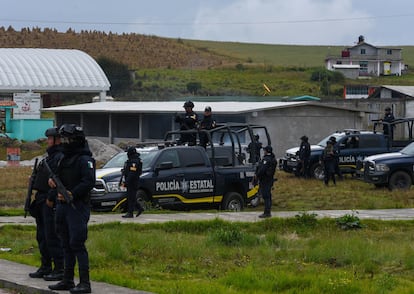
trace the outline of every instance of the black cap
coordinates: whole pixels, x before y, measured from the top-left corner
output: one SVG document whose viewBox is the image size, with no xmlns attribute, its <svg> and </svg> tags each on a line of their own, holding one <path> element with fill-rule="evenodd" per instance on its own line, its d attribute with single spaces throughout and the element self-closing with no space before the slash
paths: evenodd
<svg viewBox="0 0 414 294">
<path fill-rule="evenodd" d="M 305 135 L 300 138 L 300 139 L 306 142 L 308 141 L 308 137 Z"/>
<path fill-rule="evenodd" d="M 188 107 L 193 108 L 194 107 L 194 103 L 191 101 L 189 100 L 185 102 L 183 106 L 184 108 Z"/>
<path fill-rule="evenodd" d="M 131 156 L 132 155 L 137 154 L 136 148 L 132 146 L 128 148 L 127 151 L 127 156 Z"/>
<path fill-rule="evenodd" d="M 45 132 L 45 136 L 48 137 L 60 137 L 59 132 L 57 127 L 52 127 L 54 128 L 48 128 Z"/>
<path fill-rule="evenodd" d="M 269 145 L 263 148 L 266 152 L 271 153 L 272 153 L 273 150 L 271 146 Z"/>
</svg>

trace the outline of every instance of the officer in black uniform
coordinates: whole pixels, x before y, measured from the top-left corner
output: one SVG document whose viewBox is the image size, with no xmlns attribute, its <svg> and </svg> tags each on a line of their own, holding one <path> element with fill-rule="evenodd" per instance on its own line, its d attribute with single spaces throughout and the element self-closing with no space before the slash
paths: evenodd
<svg viewBox="0 0 414 294">
<path fill-rule="evenodd" d="M 56 224 L 59 236 L 61 237 L 64 251 L 64 273 L 63 280 L 56 284 L 48 286 L 52 290 L 68 290 L 72 293 L 91 293 L 91 289 L 89 275 L 89 263 L 88 252 L 85 246 L 88 231 L 87 226 L 90 216 L 90 197 L 89 193 L 95 183 L 95 161 L 89 148 L 82 128 L 73 124 L 64 124 L 58 129 L 62 139 L 63 152 L 64 156 L 58 166 L 58 176 L 65 187 L 68 193 L 73 199 L 72 203 L 68 203 L 62 194 L 58 193 L 57 199 L 56 216 Z M 74 271 L 76 260 L 78 263 L 80 283 L 75 287 L 74 280 Z M 49 179 L 49 185 L 55 187 L 56 183 L 51 179 Z"/>
<path fill-rule="evenodd" d="M 200 123 L 199 129 L 202 130 L 210 130 L 215 128 L 216 126 L 216 122 L 213 118 L 212 115 L 212 110 L 210 106 L 206 106 L 204 112 L 204 116 L 201 122 Z M 206 148 L 208 141 L 208 136 L 205 132 L 200 132 L 199 136 L 200 140 L 200 145 Z"/>
<path fill-rule="evenodd" d="M 127 151 L 128 160 L 124 163 L 123 174 L 125 180 L 123 184 L 126 186 L 127 190 L 128 212 L 121 217 L 128 218 L 132 218 L 133 216 L 134 209 L 137 208 L 137 218 L 144 210 L 141 205 L 136 199 L 137 195 L 138 186 L 139 178 L 142 172 L 142 164 L 139 153 L 137 152 L 135 147 L 129 147 Z"/>
<path fill-rule="evenodd" d="M 254 141 L 250 142 L 247 147 L 247 151 L 249 152 L 249 162 L 252 163 L 256 163 L 260 161 L 261 159 L 260 153 L 262 148 L 262 144 L 259 140 L 260 138 L 258 134 L 255 134 L 254 137 Z"/>
<path fill-rule="evenodd" d="M 272 200 L 271 189 L 273 185 L 274 181 L 274 176 L 277 164 L 277 162 L 271 146 L 269 145 L 263 148 L 264 152 L 263 158 L 257 167 L 255 177 L 259 182 L 259 187 L 261 195 L 264 201 L 264 213 L 258 216 L 261 218 L 266 218 L 271 217 L 271 210 Z"/>
<path fill-rule="evenodd" d="M 180 124 L 180 130 L 184 131 L 189 130 L 196 130 L 198 127 L 199 122 L 197 114 L 193 112 L 194 104 L 191 100 L 185 102 L 183 106 L 185 110 L 185 112 L 184 116 L 181 116 L 177 115 L 175 119 L 175 122 Z M 196 133 L 191 133 L 187 134 L 181 134 L 181 136 L 180 143 L 183 144 L 188 142 L 188 145 L 192 146 L 196 145 Z"/>
<path fill-rule="evenodd" d="M 301 137 L 301 143 L 298 152 L 299 162 L 296 170 L 296 174 L 297 176 L 301 176 L 305 178 L 309 178 L 310 176 L 310 169 L 309 165 L 310 161 L 311 149 L 308 137 L 304 135 L 304 136 Z"/>
<path fill-rule="evenodd" d="M 49 173 L 44 164 L 45 160 L 52 170 L 56 171 L 58 163 L 63 156 L 62 149 L 60 145 L 60 138 L 57 128 L 50 128 L 46 130 L 45 135 L 47 138 L 47 157 L 42 160 L 38 165 L 35 179 L 34 180 L 33 189 L 37 191 L 35 195 L 35 202 L 30 211 L 35 218 L 37 227 L 36 236 L 41 257 L 41 267 L 36 271 L 28 275 L 33 278 L 43 278 L 48 281 L 57 281 L 63 279 L 63 271 L 64 265 L 62 244 L 56 233 L 55 222 L 55 214 L 56 190 L 49 187 L 48 183 Z M 52 263 L 55 265 L 52 271 Z"/>
</svg>

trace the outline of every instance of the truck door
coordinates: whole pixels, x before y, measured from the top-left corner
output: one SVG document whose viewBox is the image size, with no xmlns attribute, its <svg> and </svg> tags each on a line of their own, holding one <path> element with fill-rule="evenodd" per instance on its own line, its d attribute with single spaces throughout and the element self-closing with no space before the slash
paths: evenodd
<svg viewBox="0 0 414 294">
<path fill-rule="evenodd" d="M 183 178 L 182 165 L 178 153 L 177 149 L 164 149 L 156 161 L 154 168 L 154 176 L 152 186 L 153 198 L 157 198 L 160 204 L 173 204 L 181 196 L 182 192 L 182 182 Z"/>
<path fill-rule="evenodd" d="M 214 202 L 215 183 L 213 170 L 205 151 L 201 148 L 192 148 L 190 149 L 180 149 L 179 152 L 182 165 L 182 172 L 183 184 L 185 185 L 182 190 L 184 201 L 194 204 L 199 203 L 210 203 Z"/>
</svg>

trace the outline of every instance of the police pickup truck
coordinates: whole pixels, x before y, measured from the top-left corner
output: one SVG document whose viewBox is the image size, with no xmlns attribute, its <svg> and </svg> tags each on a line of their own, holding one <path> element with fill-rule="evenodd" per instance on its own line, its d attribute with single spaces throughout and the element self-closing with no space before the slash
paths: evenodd
<svg viewBox="0 0 414 294">
<path fill-rule="evenodd" d="M 398 189 L 406 190 L 410 188 L 413 182 L 414 176 L 414 143 L 411 143 L 400 151 L 391 153 L 380 154 L 367 157 L 363 163 L 363 168 L 359 171 L 363 180 L 368 183 L 371 183 L 378 187 L 387 187 L 391 190 Z"/>
<path fill-rule="evenodd" d="M 343 173 L 348 173 L 355 174 L 357 169 L 357 165 L 363 161 L 365 157 L 370 156 L 375 154 L 386 153 L 400 150 L 412 141 L 412 132 L 414 119 L 410 118 L 404 119 L 396 119 L 393 123 L 388 123 L 378 120 L 374 121 L 373 131 L 366 131 L 351 129 L 347 129 L 342 131 L 338 131 L 326 137 L 316 145 L 311 145 L 310 168 L 311 175 L 318 179 L 324 179 L 324 170 L 320 161 L 320 157 L 330 137 L 335 137 L 339 148 L 339 167 Z M 285 156 L 279 160 L 279 168 L 289 173 L 297 173 L 298 159 L 297 153 L 300 147 L 295 147 L 287 150 Z M 408 133 L 408 139 L 400 140 L 395 140 L 390 136 L 378 131 L 381 126 L 388 134 L 393 133 L 396 137 L 399 132 L 403 134 Z"/>
<path fill-rule="evenodd" d="M 226 124 L 217 126 L 213 131 L 206 131 L 210 143 L 205 148 L 198 146 L 177 145 L 173 142 L 180 142 L 175 137 L 179 137 L 181 133 L 190 131 L 181 131 L 169 132 L 166 136 L 165 144 L 158 147 L 138 149 L 143 163 L 143 172 L 140 178 L 137 200 L 157 205 L 162 208 L 177 209 L 208 208 L 216 208 L 237 211 L 241 210 L 257 197 L 258 186 L 253 184 L 253 180 L 256 164 L 250 162 L 243 146 L 247 145 L 258 132 L 270 143 L 270 139 L 265 127 L 242 124 Z M 109 161 L 103 168 L 97 171 L 96 184 L 91 194 L 92 209 L 98 211 L 109 211 L 126 206 L 126 191 L 118 185 L 121 174 L 120 170 L 126 158 L 126 152 L 122 152 Z"/>
</svg>

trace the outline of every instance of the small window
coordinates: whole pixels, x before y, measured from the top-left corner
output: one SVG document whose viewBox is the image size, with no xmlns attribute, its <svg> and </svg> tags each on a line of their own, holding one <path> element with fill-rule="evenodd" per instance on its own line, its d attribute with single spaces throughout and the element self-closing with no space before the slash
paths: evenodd
<svg viewBox="0 0 414 294">
<path fill-rule="evenodd" d="M 205 158 L 199 149 L 187 149 L 185 150 L 181 149 L 180 152 L 183 163 L 182 166 L 185 167 L 205 166 L 206 164 L 204 158 Z"/>
<path fill-rule="evenodd" d="M 180 162 L 177 151 L 175 150 L 165 150 L 160 156 L 157 161 L 156 167 L 157 166 L 158 166 L 162 163 L 168 162 L 172 162 L 174 168 L 179 167 L 180 167 Z"/>
<path fill-rule="evenodd" d="M 366 48 L 365 50 L 364 48 L 360 50 L 360 54 L 363 55 L 367 54 L 366 53 Z"/>
<path fill-rule="evenodd" d="M 392 49 L 387 49 L 387 55 L 392 55 Z"/>
</svg>

